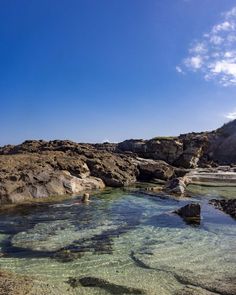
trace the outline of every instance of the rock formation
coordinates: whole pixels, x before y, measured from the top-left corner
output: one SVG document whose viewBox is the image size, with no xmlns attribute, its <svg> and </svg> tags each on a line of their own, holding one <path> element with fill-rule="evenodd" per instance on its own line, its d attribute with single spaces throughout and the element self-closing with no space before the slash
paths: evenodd
<svg viewBox="0 0 236 295">
<path fill-rule="evenodd" d="M 232 199 L 224 200 L 225 199 L 221 200 L 213 199 L 208 202 L 213 205 L 216 208 L 220 210 L 225 212 L 225 213 L 230 215 L 234 218 L 236 219 L 236 199 Z"/>
<path fill-rule="evenodd" d="M 236 120 L 235 120 L 214 131 L 208 132 L 193 133 L 183 134 L 177 137 L 157 137 L 150 140 L 127 140 L 118 144 L 116 150 L 122 152 L 134 153 L 141 157 L 158 160 L 162 160 L 174 166 L 185 168 L 208 167 L 218 165 L 223 165 L 236 164 L 236 153 L 234 152 L 236 147 Z"/>
<path fill-rule="evenodd" d="M 216 166 L 220 164 L 236 164 L 236 156 L 234 152 L 236 147 L 236 120 L 212 132 L 194 133 L 185 134 L 178 137 L 159 137 L 149 140 L 127 140 L 118 144 L 107 143 L 101 144 L 80 144 L 67 140 L 42 141 L 44 140 L 28 140 L 19 145 L 8 145 L 0 148 L 0 204 L 20 202 L 36 198 L 45 198 L 49 196 L 72 194 L 77 194 L 85 190 L 100 189 L 105 186 L 118 187 L 129 185 L 139 180 L 149 181 L 154 179 L 169 180 L 165 188 L 168 192 L 181 194 L 185 192 L 186 182 L 184 176 L 187 172 L 186 168 L 207 167 Z M 178 177 L 175 181 L 171 179 Z"/>
<path fill-rule="evenodd" d="M 95 145 L 83 144 L 79 144 L 69 141 L 57 141 L 48 142 L 44 141 L 27 141 L 17 146 L 6 146 L 0 149 L 0 204 L 17 203 L 38 198 L 46 198 L 50 196 L 54 196 L 72 194 L 78 194 L 83 191 L 104 188 L 105 186 L 118 187 L 129 185 L 136 182 L 139 179 L 147 179 L 159 178 L 167 180 L 173 176 L 174 172 L 174 168 L 164 162 L 160 161 L 136 159 L 135 157 L 119 153 L 110 152 L 101 148 L 97 149 Z"/>
<path fill-rule="evenodd" d="M 175 213 L 182 217 L 186 222 L 191 223 L 199 224 L 200 223 L 201 213 L 201 209 L 200 204 L 196 203 L 190 203 L 183 207 L 182 207 L 174 212 Z"/>
<path fill-rule="evenodd" d="M 187 177 L 180 177 L 178 178 L 174 178 L 166 182 L 165 187 L 164 185 L 163 191 L 168 193 L 175 194 L 181 196 L 185 194 L 188 182 L 189 182 Z"/>
</svg>

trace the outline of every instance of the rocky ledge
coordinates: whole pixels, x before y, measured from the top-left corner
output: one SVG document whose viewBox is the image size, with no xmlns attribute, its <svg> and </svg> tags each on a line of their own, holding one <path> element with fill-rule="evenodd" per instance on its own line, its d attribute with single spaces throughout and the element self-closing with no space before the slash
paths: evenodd
<svg viewBox="0 0 236 295">
<path fill-rule="evenodd" d="M 81 144 L 66 140 L 43 141 L 31 140 L 26 141 L 19 145 L 8 145 L 0 148 L 0 204 L 19 203 L 29 200 L 72 194 L 78 194 L 83 191 L 101 189 L 106 186 L 119 187 L 132 184 L 139 180 L 144 181 L 157 180 L 168 181 L 164 189 L 167 193 L 184 194 L 188 182 L 208 181 L 214 181 L 220 178 L 225 182 L 224 175 L 231 179 L 231 183 L 236 183 L 235 169 L 236 159 L 234 151 L 236 147 L 236 120 L 215 131 L 199 133 L 191 133 L 172 138 L 155 138 L 148 141 L 142 140 L 130 140 L 117 144 L 106 143 L 102 144 Z M 209 170 L 220 164 L 231 164 L 230 172 L 221 175 L 217 172 L 210 175 Z M 190 169 L 198 167 L 207 168 L 207 176 L 203 172 L 197 173 L 188 173 Z"/>
<path fill-rule="evenodd" d="M 79 144 L 69 141 L 27 141 L 18 146 L 7 146 L 0 149 L 0 204 L 15 203 L 20 203 L 26 201 L 53 196 L 79 194 L 80 192 L 85 191 L 104 188 L 105 186 L 118 187 L 129 185 L 134 183 L 138 180 L 149 180 L 157 178 L 167 180 L 175 176 L 175 169 L 170 165 L 162 161 L 144 159 L 119 153 L 110 152 L 106 150 L 97 149 L 96 146 L 85 144 Z"/>
<path fill-rule="evenodd" d="M 209 203 L 211 204 L 216 208 L 232 216 L 232 217 L 236 219 L 236 199 L 223 200 L 212 199 Z"/>
</svg>

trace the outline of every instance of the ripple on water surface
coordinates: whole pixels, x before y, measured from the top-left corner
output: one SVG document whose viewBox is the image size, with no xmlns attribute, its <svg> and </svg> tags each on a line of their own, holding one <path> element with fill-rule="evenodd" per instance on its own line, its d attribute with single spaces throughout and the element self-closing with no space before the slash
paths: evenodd
<svg viewBox="0 0 236 295">
<path fill-rule="evenodd" d="M 0 268 L 9 270 L 19 274 L 31 275 L 35 278 L 34 294 L 180 294 L 234 294 L 235 290 L 236 256 L 236 233 L 235 220 L 210 206 L 204 197 L 196 195 L 196 200 L 202 204 L 202 220 L 199 226 L 188 225 L 171 211 L 185 204 L 187 200 L 179 201 L 135 194 L 129 194 L 121 190 L 114 190 L 107 193 L 94 196 L 90 205 L 77 205 L 71 200 L 52 205 L 45 205 L 27 210 L 20 213 L 0 214 Z M 46 288 L 47 293 L 39 291 Z"/>
</svg>

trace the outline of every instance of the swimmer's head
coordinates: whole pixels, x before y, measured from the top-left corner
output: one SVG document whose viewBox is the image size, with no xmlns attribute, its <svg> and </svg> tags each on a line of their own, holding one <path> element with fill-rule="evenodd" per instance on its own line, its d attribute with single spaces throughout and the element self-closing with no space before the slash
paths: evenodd
<svg viewBox="0 0 236 295">
<path fill-rule="evenodd" d="M 85 203 L 91 201 L 89 200 L 90 196 L 88 193 L 84 193 L 82 198 L 82 202 Z"/>
</svg>

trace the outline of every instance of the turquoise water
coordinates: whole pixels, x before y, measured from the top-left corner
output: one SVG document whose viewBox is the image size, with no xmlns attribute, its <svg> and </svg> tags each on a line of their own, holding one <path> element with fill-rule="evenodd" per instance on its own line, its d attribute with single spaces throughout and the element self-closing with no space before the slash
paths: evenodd
<svg viewBox="0 0 236 295">
<path fill-rule="evenodd" d="M 195 196 L 191 199 L 184 199 L 180 201 L 168 198 L 163 199 L 156 196 L 151 196 L 132 191 L 114 189 L 92 196 L 92 203 L 75 205 L 75 198 L 54 204 L 43 204 L 18 210 L 0 214 L 0 268 L 20 274 L 30 275 L 35 281 L 48 286 L 48 294 L 196 294 L 209 294 L 203 292 L 212 292 L 216 294 L 236 294 L 235 281 L 236 275 L 236 221 L 229 216 L 215 209 L 207 203 L 210 198 L 221 197 L 221 190 L 212 192 L 208 188 L 207 193 L 196 187 L 190 188 Z M 193 225 L 187 224 L 178 216 L 171 212 L 191 201 L 201 202 L 202 212 L 201 223 Z"/>
</svg>

